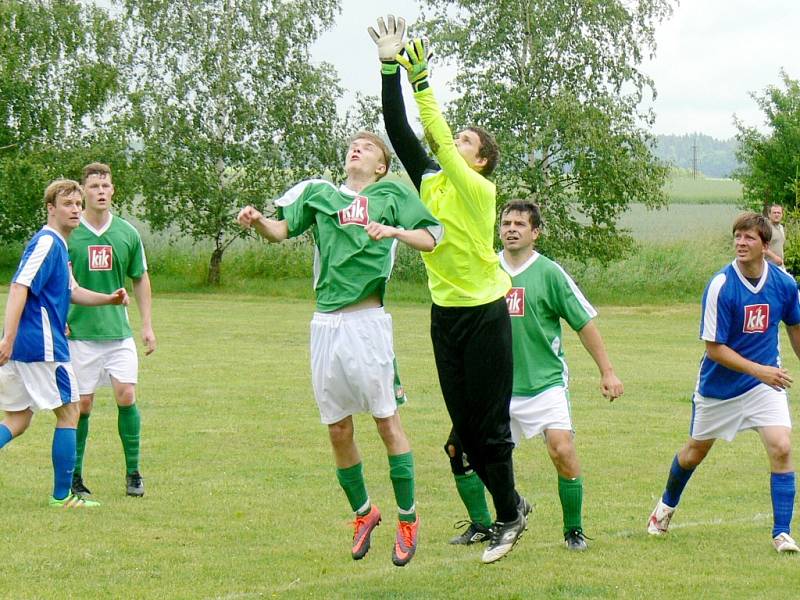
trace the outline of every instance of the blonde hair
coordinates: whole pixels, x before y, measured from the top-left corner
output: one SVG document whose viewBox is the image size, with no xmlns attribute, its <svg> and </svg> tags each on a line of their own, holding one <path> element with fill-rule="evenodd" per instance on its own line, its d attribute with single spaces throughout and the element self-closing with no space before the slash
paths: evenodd
<svg viewBox="0 0 800 600">
<path fill-rule="evenodd" d="M 57 206 L 57 198 L 60 196 L 69 196 L 76 192 L 83 197 L 83 189 L 77 181 L 66 179 L 57 179 L 50 183 L 45 190 L 44 197 L 45 206 L 50 205 Z"/>
</svg>

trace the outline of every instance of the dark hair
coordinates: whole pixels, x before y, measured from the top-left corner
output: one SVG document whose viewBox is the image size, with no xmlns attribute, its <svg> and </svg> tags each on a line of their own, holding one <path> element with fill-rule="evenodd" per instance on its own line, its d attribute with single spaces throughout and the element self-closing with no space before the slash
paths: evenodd
<svg viewBox="0 0 800 600">
<path fill-rule="evenodd" d="M 532 229 L 540 228 L 542 224 L 541 213 L 537 204 L 527 200 L 510 200 L 501 210 L 501 216 L 505 215 L 510 212 L 514 211 L 522 213 L 527 213 Z"/>
<path fill-rule="evenodd" d="M 772 237 L 772 228 L 767 218 L 754 212 L 742 212 L 736 219 L 733 224 L 732 232 L 735 235 L 737 231 L 756 230 L 763 243 L 769 243 Z"/>
<path fill-rule="evenodd" d="M 465 129 L 473 132 L 479 137 L 480 143 L 480 147 L 477 154 L 478 157 L 486 159 L 486 163 L 481 170 L 481 174 L 487 177 L 493 173 L 498 163 L 500 156 L 500 152 L 499 147 L 494 137 L 488 131 L 481 127 L 477 126 L 470 126 Z"/>
<path fill-rule="evenodd" d="M 106 164 L 97 162 L 93 162 L 85 166 L 82 171 L 81 184 L 85 184 L 89 176 L 94 175 L 106 176 L 111 177 L 111 168 Z"/>
</svg>

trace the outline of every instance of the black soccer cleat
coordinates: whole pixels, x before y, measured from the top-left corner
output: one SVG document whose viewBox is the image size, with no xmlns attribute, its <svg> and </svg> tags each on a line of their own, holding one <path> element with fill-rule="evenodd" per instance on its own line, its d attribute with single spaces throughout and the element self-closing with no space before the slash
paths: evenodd
<svg viewBox="0 0 800 600">
<path fill-rule="evenodd" d="M 126 495 L 134 497 L 142 497 L 144 494 L 144 488 L 143 479 L 138 471 L 133 471 L 135 472 L 126 475 Z"/>
<path fill-rule="evenodd" d="M 453 527 L 460 528 L 467 524 L 468 526 L 462 533 L 449 540 L 449 544 L 454 545 L 470 545 L 488 541 L 491 536 L 491 528 L 476 522 L 471 522 L 464 520 L 457 522 Z"/>
<path fill-rule="evenodd" d="M 566 549 L 573 551 L 584 551 L 588 549 L 588 546 L 586 541 L 586 537 L 581 529 L 572 529 L 566 533 L 564 537 Z"/>
<path fill-rule="evenodd" d="M 78 473 L 73 473 L 72 479 L 71 490 L 72 493 L 79 496 L 86 496 L 91 495 L 91 491 L 86 487 L 82 479 L 82 475 Z"/>
</svg>

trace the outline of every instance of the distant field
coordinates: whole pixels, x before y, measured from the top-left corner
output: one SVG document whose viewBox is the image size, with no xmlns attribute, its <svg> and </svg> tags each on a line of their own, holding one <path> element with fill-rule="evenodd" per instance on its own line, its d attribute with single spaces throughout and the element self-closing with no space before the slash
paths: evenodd
<svg viewBox="0 0 800 600">
<path fill-rule="evenodd" d="M 666 187 L 666 192 L 672 204 L 727 204 L 740 205 L 742 198 L 742 186 L 740 182 L 730 179 L 705 178 L 699 175 L 697 179 L 681 174 L 673 174 L 668 181 Z"/>
<path fill-rule="evenodd" d="M 623 216 L 619 223 L 620 227 L 629 229 L 636 240 L 643 243 L 651 243 L 672 242 L 686 240 L 707 240 L 729 235 L 729 230 L 735 217 L 742 209 L 734 204 L 685 204 L 677 203 L 660 210 L 651 210 L 640 204 L 632 205 L 631 210 Z"/>
</svg>

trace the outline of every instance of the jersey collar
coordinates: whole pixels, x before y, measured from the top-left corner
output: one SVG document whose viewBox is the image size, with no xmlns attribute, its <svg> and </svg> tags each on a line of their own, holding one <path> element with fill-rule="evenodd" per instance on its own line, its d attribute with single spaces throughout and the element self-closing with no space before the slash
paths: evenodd
<svg viewBox="0 0 800 600">
<path fill-rule="evenodd" d="M 48 231 L 52 233 L 63 243 L 65 247 L 69 247 L 68 246 L 66 239 L 55 229 L 48 225 L 44 225 L 42 229 Z"/>
<path fill-rule="evenodd" d="M 112 213 L 109 212 L 109 217 L 107 222 L 100 228 L 96 229 L 87 221 L 83 215 L 81 217 L 81 223 L 91 232 L 98 237 L 102 236 L 110 227 L 114 217 Z"/>
<path fill-rule="evenodd" d="M 521 273 L 531 266 L 540 256 L 538 252 L 534 250 L 530 258 L 518 268 L 513 268 L 506 262 L 505 258 L 504 251 L 500 251 L 499 256 L 502 268 L 512 277 Z"/>
<path fill-rule="evenodd" d="M 762 274 L 756 286 L 753 286 L 750 282 L 741 272 L 738 266 L 736 259 L 733 260 L 732 265 L 735 272 L 740 281 L 745 287 L 747 289 L 753 293 L 759 293 L 765 285 L 769 269 L 768 262 L 764 261 Z"/>
</svg>

